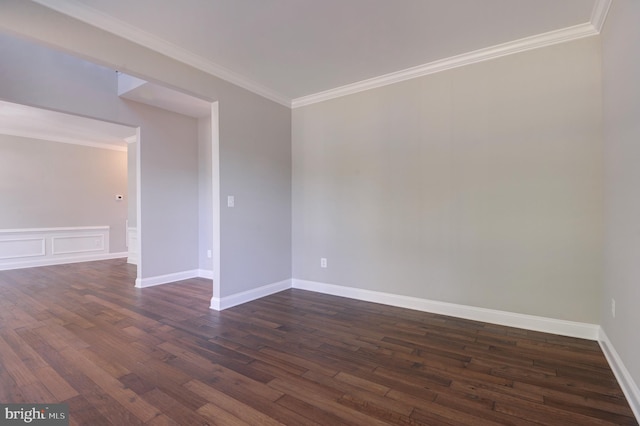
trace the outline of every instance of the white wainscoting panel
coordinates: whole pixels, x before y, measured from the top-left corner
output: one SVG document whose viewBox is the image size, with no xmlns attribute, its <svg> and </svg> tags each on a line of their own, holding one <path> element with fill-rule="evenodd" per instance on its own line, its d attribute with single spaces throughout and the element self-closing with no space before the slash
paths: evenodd
<svg viewBox="0 0 640 426">
<path fill-rule="evenodd" d="M 127 263 L 137 265 L 138 258 L 137 247 L 138 249 L 137 234 L 137 227 L 127 227 L 127 244 L 128 250 Z"/>
<path fill-rule="evenodd" d="M 104 234 L 89 234 L 91 235 L 55 236 L 51 238 L 51 251 L 53 255 L 74 254 L 78 253 L 99 252 L 104 252 L 105 248 L 105 238 Z"/>
<path fill-rule="evenodd" d="M 95 226 L 89 227 L 28 228 L 24 229 L 0 229 L 0 270 L 14 269 L 59 264 L 127 257 L 122 253 L 109 253 L 109 226 Z"/>
<path fill-rule="evenodd" d="M 0 260 L 13 259 L 17 259 L 29 257 L 45 256 L 45 238 L 26 238 L 22 239 L 18 238 L 10 239 L 4 239 L 0 238 Z"/>
</svg>

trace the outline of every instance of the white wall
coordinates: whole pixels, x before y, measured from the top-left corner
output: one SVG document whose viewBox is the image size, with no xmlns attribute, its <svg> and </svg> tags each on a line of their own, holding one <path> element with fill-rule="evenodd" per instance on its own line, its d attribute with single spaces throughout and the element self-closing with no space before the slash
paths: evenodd
<svg viewBox="0 0 640 426">
<path fill-rule="evenodd" d="M 110 226 L 109 248 L 111 253 L 125 253 L 125 222 L 127 218 L 127 156 L 125 152 L 0 134 L 0 229 L 9 229 L 100 226 Z M 124 194 L 124 201 L 115 201 L 115 194 Z"/>
<path fill-rule="evenodd" d="M 33 3 L 19 0 L 4 0 L 0 17 L 0 31 L 21 35 L 56 48 L 65 50 L 98 63 L 151 81 L 162 82 L 174 88 L 220 103 L 220 196 L 223 201 L 229 195 L 236 195 L 236 208 L 222 210 L 220 228 L 222 269 L 219 295 L 224 296 L 252 289 L 291 278 L 291 113 L 289 109 L 238 87 L 159 54 Z M 30 82 L 28 76 L 0 86 L 0 98 L 36 105 L 47 104 L 57 109 L 142 126 L 141 172 L 142 176 L 143 245 L 149 233 L 161 236 L 165 229 L 149 227 L 146 220 L 151 215 L 167 215 L 163 211 L 165 200 L 161 204 L 150 203 L 153 193 L 163 188 L 150 177 L 158 167 L 153 156 L 145 154 L 154 145 L 145 145 L 146 126 L 155 126 L 155 121 L 145 121 L 125 103 L 110 102 L 111 87 L 103 94 L 104 85 L 95 86 L 96 81 L 86 81 L 82 75 L 76 76 L 78 84 L 74 85 L 66 79 L 63 71 L 55 68 L 60 64 L 44 62 L 37 64 L 50 74 L 44 82 L 51 93 L 38 91 L 44 86 L 36 79 Z M 143 246 L 143 275 L 148 276 L 163 273 L 166 259 L 181 250 L 182 246 L 165 241 L 162 246 Z M 180 141 L 163 140 L 155 149 L 167 149 L 166 156 L 193 155 L 181 152 Z M 9 70 L 22 69 L 19 64 L 31 62 L 27 55 L 15 51 L 13 58 L 2 62 L 11 64 Z M 185 212 L 198 212 L 197 183 L 194 199 L 182 206 Z M 192 169 L 197 181 L 197 157 Z M 193 253 L 194 267 L 198 265 L 198 253 Z M 152 238 L 157 244 L 163 238 Z M 71 84 L 74 94 L 67 90 Z"/>
<path fill-rule="evenodd" d="M 598 324 L 600 317 L 602 238 L 602 156 L 600 42 L 595 37 L 489 61 L 293 110 L 293 278 L 493 309 Z M 320 268 L 320 257 L 328 258 L 328 269 Z"/>
<path fill-rule="evenodd" d="M 640 382 L 640 341 L 638 330 L 640 323 L 640 193 L 637 186 L 640 181 L 640 58 L 637 53 L 640 42 L 640 2 L 633 0 L 616 0 L 612 4 L 602 35 L 603 53 L 605 175 L 605 253 L 604 296 L 601 303 L 602 317 L 602 327 L 614 346 L 636 385 L 636 413 L 640 414 L 640 394 L 637 387 Z M 616 300 L 616 314 L 614 319 L 611 310 L 611 298 Z"/>
</svg>

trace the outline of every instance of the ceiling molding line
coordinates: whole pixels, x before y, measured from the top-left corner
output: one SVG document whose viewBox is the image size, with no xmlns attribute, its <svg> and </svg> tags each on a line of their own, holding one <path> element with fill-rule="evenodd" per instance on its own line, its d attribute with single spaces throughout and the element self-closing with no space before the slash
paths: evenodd
<svg viewBox="0 0 640 426">
<path fill-rule="evenodd" d="M 596 0 L 592 13 L 591 18 L 591 22 L 594 27 L 599 34 L 601 32 L 606 20 L 610 7 L 612 3 L 612 0 Z"/>
<path fill-rule="evenodd" d="M 56 0 L 33 0 L 34 2 L 53 10 L 76 19 L 157 52 L 228 82 L 285 106 L 291 107 L 291 99 L 233 71 L 186 50 L 174 44 L 143 31 L 122 21 L 82 4 L 75 0 L 60 1 Z"/>
<path fill-rule="evenodd" d="M 15 130 L 13 129 L 6 129 L 0 128 L 0 134 L 5 135 L 34 139 L 45 141 L 77 145 L 95 148 L 104 149 L 123 152 L 127 152 L 127 147 L 125 146 L 113 145 L 105 143 L 84 140 L 57 136 L 52 136 L 36 132 Z"/>
<path fill-rule="evenodd" d="M 597 35 L 598 32 L 590 22 L 571 27 L 521 39 L 455 56 L 373 78 L 310 95 L 294 99 L 292 103 L 292 109 L 384 86 L 436 73 L 513 54 L 587 37 Z"/>
</svg>

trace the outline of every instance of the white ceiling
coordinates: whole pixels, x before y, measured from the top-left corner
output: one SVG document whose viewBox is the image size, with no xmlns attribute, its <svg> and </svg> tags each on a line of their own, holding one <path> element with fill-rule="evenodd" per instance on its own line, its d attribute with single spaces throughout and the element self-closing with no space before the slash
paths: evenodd
<svg viewBox="0 0 640 426">
<path fill-rule="evenodd" d="M 131 127 L 43 109 L 0 101 L 0 134 L 4 134 L 68 143 L 118 150 L 126 150 L 126 138 L 135 137 L 137 130 Z"/>
<path fill-rule="evenodd" d="M 385 76 L 389 79 L 408 78 L 445 68 L 501 55 L 598 33 L 611 0 L 179 0 L 32 0 L 146 46 L 283 103 L 296 106 L 296 101 L 342 87 L 336 94 L 349 92 L 344 86 L 363 87 L 361 82 Z"/>
</svg>

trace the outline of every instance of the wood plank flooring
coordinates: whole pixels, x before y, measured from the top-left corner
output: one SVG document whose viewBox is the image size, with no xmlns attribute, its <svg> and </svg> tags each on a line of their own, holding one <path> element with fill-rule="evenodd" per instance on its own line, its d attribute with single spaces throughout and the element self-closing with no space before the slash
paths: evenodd
<svg viewBox="0 0 640 426">
<path fill-rule="evenodd" d="M 0 272 L 0 402 L 69 403 L 72 425 L 522 425 L 638 425 L 597 343 L 374 304 L 298 290 L 289 290 L 221 312 L 208 310 L 212 282 L 200 278 L 141 290 L 133 287 L 135 268 L 121 260 L 115 260 Z"/>
</svg>

